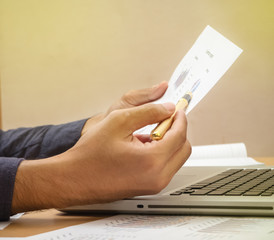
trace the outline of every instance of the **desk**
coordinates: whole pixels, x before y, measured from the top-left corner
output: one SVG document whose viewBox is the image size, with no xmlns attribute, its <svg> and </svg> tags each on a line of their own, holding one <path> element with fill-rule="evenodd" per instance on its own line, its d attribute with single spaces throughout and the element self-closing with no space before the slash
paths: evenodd
<svg viewBox="0 0 274 240">
<path fill-rule="evenodd" d="M 46 232 L 51 231 L 70 226 L 87 222 L 101 219 L 108 216 L 93 216 L 89 215 L 83 216 L 70 215 L 64 214 L 54 209 L 38 211 L 26 213 L 19 219 L 12 223 L 6 228 L 0 232 L 0 237 L 25 237 L 34 235 Z M 264 163 L 267 165 L 274 165 L 274 157 L 270 157 L 268 158 L 256 158 L 256 160 Z"/>
</svg>

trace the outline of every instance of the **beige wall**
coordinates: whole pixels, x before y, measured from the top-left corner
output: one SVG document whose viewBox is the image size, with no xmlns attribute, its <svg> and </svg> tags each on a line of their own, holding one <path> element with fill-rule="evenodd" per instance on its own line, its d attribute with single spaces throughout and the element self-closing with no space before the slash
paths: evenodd
<svg viewBox="0 0 274 240">
<path fill-rule="evenodd" d="M 244 52 L 211 92 L 206 97 L 189 115 L 189 137 L 193 145 L 220 143 L 245 142 L 250 156 L 274 156 L 274 105 L 274 23 L 274 0 L 231 0 L 227 1 L 213 0 L 90 0 L 0 0 L 0 22 L 1 26 L 0 51 L 0 69 L 2 84 L 2 112 L 4 129 L 26 126 L 33 126 L 42 124 L 66 122 L 86 117 L 104 110 L 116 99 L 130 89 L 147 87 L 164 80 L 169 80 L 174 69 L 206 25 L 210 25 L 242 48 Z"/>
</svg>

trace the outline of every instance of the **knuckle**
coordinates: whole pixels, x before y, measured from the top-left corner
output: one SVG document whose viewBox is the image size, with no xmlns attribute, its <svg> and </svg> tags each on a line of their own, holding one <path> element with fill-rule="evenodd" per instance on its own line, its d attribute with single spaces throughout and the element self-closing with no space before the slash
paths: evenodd
<svg viewBox="0 0 274 240">
<path fill-rule="evenodd" d="M 180 137 L 180 141 L 183 143 L 186 143 L 187 139 L 187 120 L 185 116 L 184 114 L 184 116 L 183 119 L 184 117 L 183 122 L 184 126 L 179 128 L 177 131 L 178 136 Z"/>
<path fill-rule="evenodd" d="M 119 110 L 115 110 L 113 111 L 109 114 L 109 118 L 110 122 L 113 122 L 111 123 L 119 126 L 123 125 L 127 122 L 128 116 L 131 114 L 127 111 Z"/>
<path fill-rule="evenodd" d="M 182 116 L 183 123 L 187 128 L 188 122 L 185 112 L 184 113 L 183 111 Z"/>
<path fill-rule="evenodd" d="M 134 92 L 135 91 L 131 90 L 129 91 L 123 95 L 121 99 L 122 101 L 123 102 L 131 104 L 134 103 L 134 96 L 133 98 L 134 94 Z"/>
<path fill-rule="evenodd" d="M 188 123 L 188 121 L 186 115 L 184 111 L 180 111 L 179 115 L 180 113 L 180 118 L 179 116 L 182 126 L 183 124 L 186 130 Z"/>
<path fill-rule="evenodd" d="M 151 115 L 149 116 L 153 119 L 158 119 L 161 113 L 161 112 L 158 106 L 154 104 L 148 104 L 147 107 L 148 105 L 147 111 L 149 112 L 147 113 Z"/>
<path fill-rule="evenodd" d="M 111 121 L 116 121 L 117 117 L 118 119 L 118 114 L 119 110 L 113 110 L 108 116 L 108 117 L 110 120 Z"/>
<path fill-rule="evenodd" d="M 158 177 L 158 178 L 156 177 L 152 182 L 150 186 L 150 190 L 151 194 L 157 194 L 163 190 L 167 185 L 169 181 L 168 181 L 163 177 Z"/>
<path fill-rule="evenodd" d="M 185 144 L 187 140 L 187 138 L 186 134 L 182 129 L 180 136 L 180 138 L 181 142 Z"/>
<path fill-rule="evenodd" d="M 182 145 L 186 144 L 187 140 L 187 138 L 185 130 L 181 129 L 180 128 L 177 132 L 178 136 L 178 142 L 180 146 L 184 146 Z"/>
<path fill-rule="evenodd" d="M 183 120 L 187 123 L 187 119 L 185 111 L 182 111 L 182 116 Z"/>
<path fill-rule="evenodd" d="M 185 151 L 187 152 L 188 158 L 190 156 L 192 152 L 192 148 L 190 143 L 187 139 L 185 146 L 186 144 L 186 150 Z"/>
</svg>

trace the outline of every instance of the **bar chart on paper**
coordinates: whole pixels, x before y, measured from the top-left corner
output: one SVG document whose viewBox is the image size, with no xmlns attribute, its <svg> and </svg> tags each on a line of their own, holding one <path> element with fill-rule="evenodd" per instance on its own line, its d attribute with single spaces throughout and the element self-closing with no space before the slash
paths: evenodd
<svg viewBox="0 0 274 240">
<path fill-rule="evenodd" d="M 242 52 L 242 50 L 215 30 L 209 26 L 207 26 L 181 61 L 173 73 L 169 82 L 169 86 L 163 97 L 154 103 L 173 102 L 175 105 L 181 97 L 187 92 L 191 90 L 195 85 L 198 85 L 190 103 L 186 111 L 186 115 L 197 105 L 218 81 L 229 68 Z M 156 125 L 152 125 L 142 129 L 138 132 L 148 134 Z"/>
<path fill-rule="evenodd" d="M 198 38 L 192 47 L 181 61 L 175 70 L 169 82 L 169 87 L 163 98 L 158 102 L 171 101 L 175 104 L 187 91 L 190 91 L 195 82 L 199 81 L 199 85 L 194 94 L 186 113 L 190 112 L 218 81 L 229 68 L 242 52 L 242 50 L 208 25 Z"/>
</svg>

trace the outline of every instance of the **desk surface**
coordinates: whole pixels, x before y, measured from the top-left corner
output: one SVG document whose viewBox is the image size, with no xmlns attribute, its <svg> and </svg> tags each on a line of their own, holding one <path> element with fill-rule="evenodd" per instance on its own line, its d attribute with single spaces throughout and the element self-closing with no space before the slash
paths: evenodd
<svg viewBox="0 0 274 240">
<path fill-rule="evenodd" d="M 92 215 L 81 216 L 71 215 L 64 214 L 54 209 L 38 211 L 26 213 L 19 219 L 13 222 L 6 228 L 0 232 L 0 237 L 25 237 L 34 235 L 46 232 L 51 231 L 70 226 L 96 220 L 102 219 L 107 216 L 100 216 L 100 217 Z M 270 157 L 268 158 L 256 158 L 256 160 L 264 163 L 267 165 L 274 165 L 274 157 Z"/>
</svg>

